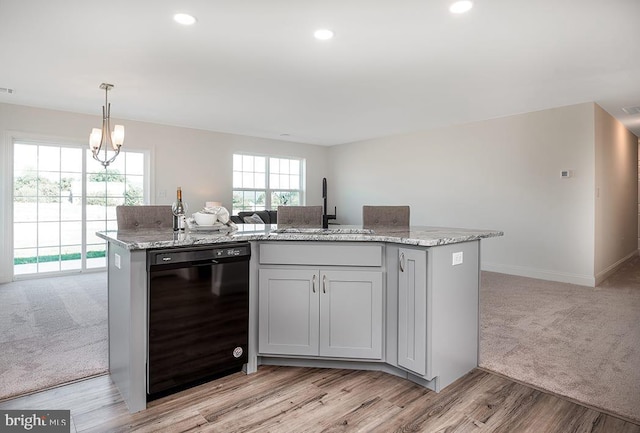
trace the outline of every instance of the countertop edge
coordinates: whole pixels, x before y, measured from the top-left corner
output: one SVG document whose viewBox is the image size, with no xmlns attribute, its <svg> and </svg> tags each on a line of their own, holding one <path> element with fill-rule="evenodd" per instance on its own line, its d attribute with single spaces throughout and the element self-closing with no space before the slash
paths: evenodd
<svg viewBox="0 0 640 433">
<path fill-rule="evenodd" d="M 275 241 L 279 242 L 296 241 L 319 242 L 373 242 L 425 247 L 445 245 L 503 236 L 505 232 L 493 230 L 482 230 L 424 227 L 411 227 L 411 235 L 405 236 L 406 232 L 371 234 L 322 234 L 261 232 L 257 233 L 213 233 L 205 234 L 196 232 L 175 234 L 171 232 L 146 230 L 136 231 L 112 231 L 96 232 L 97 236 L 128 250 L 143 250 L 159 248 L 195 246 L 202 245 L 214 245 L 219 243 L 249 241 Z M 172 235 L 172 239 L 167 239 L 168 235 Z M 155 233 L 156 238 L 151 240 Z"/>
</svg>

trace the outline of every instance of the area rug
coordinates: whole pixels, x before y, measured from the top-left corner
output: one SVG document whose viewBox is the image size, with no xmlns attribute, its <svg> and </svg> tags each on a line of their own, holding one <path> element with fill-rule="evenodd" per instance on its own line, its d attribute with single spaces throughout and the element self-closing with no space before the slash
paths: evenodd
<svg viewBox="0 0 640 433">
<path fill-rule="evenodd" d="M 480 366 L 517 380 L 640 423 L 640 258 L 636 257 L 625 263 L 621 269 L 598 287 L 594 288 L 487 272 L 482 273 L 481 306 Z"/>
<path fill-rule="evenodd" d="M 0 396 L 0 400 L 48 388 L 106 372 L 108 368 L 107 341 L 107 292 L 106 273 L 91 273 L 79 275 L 19 281 L 0 285 Z"/>
</svg>

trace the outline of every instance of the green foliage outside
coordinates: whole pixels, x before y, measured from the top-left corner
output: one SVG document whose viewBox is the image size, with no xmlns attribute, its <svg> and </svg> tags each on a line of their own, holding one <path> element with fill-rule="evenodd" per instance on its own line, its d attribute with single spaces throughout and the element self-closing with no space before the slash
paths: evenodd
<svg viewBox="0 0 640 433">
<path fill-rule="evenodd" d="M 58 182 L 30 173 L 14 179 L 14 200 L 18 202 L 32 202 L 34 197 L 38 197 L 38 202 L 51 203 L 56 202 L 62 196 L 68 196 L 71 191 L 73 178 L 63 178 Z M 143 190 L 127 182 L 125 186 L 124 199 L 124 203 L 119 198 L 111 198 L 105 199 L 104 193 L 87 193 L 87 205 L 93 205 L 116 206 L 121 204 L 130 205 L 136 205 L 143 204 Z M 125 182 L 127 178 L 117 170 L 107 170 L 97 173 L 93 173 L 89 175 L 89 182 Z"/>
<path fill-rule="evenodd" d="M 120 197 L 111 197 L 105 198 L 104 193 L 91 193 L 87 195 L 87 205 L 98 205 L 110 207 L 121 205 L 144 205 L 143 194 L 141 189 L 127 183 L 124 195 L 124 200 Z"/>
<path fill-rule="evenodd" d="M 62 191 L 70 191 L 73 178 L 62 178 L 59 182 L 55 182 L 49 179 L 37 176 L 33 172 L 14 179 L 14 193 L 15 201 L 22 202 L 30 202 L 32 197 L 40 196 L 40 201 L 49 203 L 58 201 Z"/>
<path fill-rule="evenodd" d="M 50 255 L 36 256 L 16 258 L 14 260 L 14 265 L 28 264 L 50 262 L 72 260 L 81 260 L 81 253 L 66 253 L 68 254 L 54 255 Z M 106 256 L 106 251 L 87 251 L 86 258 L 100 258 Z"/>
<path fill-rule="evenodd" d="M 138 188 L 132 185 L 127 183 L 124 195 L 125 197 L 125 205 L 140 205 L 144 204 L 143 197 L 143 192 L 141 188 Z"/>
<path fill-rule="evenodd" d="M 232 212 L 234 215 L 241 211 L 249 211 L 265 209 L 265 192 L 261 191 L 234 191 Z M 296 206 L 300 205 L 300 195 L 298 191 L 275 191 L 271 193 L 271 209 L 276 210 L 280 205 Z"/>
<path fill-rule="evenodd" d="M 89 182 L 125 182 L 125 176 L 121 174 L 118 170 L 115 169 L 111 170 L 107 169 L 107 170 L 95 173 L 89 174 Z"/>
<path fill-rule="evenodd" d="M 278 206 L 282 205 L 285 206 L 296 206 L 300 205 L 299 196 L 299 192 L 272 192 L 271 207 L 273 210 L 277 210 Z"/>
<path fill-rule="evenodd" d="M 234 191 L 232 202 L 232 213 L 236 214 L 240 211 L 245 211 L 265 209 L 266 197 L 264 192 L 256 191 L 258 192 L 250 191 Z"/>
</svg>

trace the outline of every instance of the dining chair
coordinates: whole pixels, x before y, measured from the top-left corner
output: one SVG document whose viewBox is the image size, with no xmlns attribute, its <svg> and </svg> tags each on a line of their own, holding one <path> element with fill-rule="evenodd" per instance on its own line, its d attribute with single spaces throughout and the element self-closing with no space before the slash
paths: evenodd
<svg viewBox="0 0 640 433">
<path fill-rule="evenodd" d="M 365 205 L 363 208 L 363 228 L 367 229 L 380 228 L 405 229 L 409 230 L 410 222 L 410 206 L 373 206 Z"/>
<path fill-rule="evenodd" d="M 116 206 L 116 214 L 118 230 L 126 230 L 152 228 L 173 228 L 173 215 L 171 205 L 143 205 L 125 206 Z"/>
<path fill-rule="evenodd" d="M 287 227 L 306 228 L 322 228 L 322 206 L 279 206 L 277 210 L 277 223 L 279 228 Z"/>
</svg>

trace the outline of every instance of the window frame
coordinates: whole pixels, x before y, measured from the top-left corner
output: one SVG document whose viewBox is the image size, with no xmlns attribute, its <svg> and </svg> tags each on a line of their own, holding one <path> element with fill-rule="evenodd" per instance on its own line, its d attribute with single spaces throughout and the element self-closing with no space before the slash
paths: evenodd
<svg viewBox="0 0 640 433">
<path fill-rule="evenodd" d="M 248 152 L 233 152 L 232 157 L 232 214 L 263 210 L 254 204 L 253 210 L 245 207 L 237 208 L 233 202 L 236 192 L 245 192 L 264 193 L 265 197 L 264 210 L 276 210 L 278 205 L 274 208 L 272 201 L 272 194 L 275 192 L 297 192 L 299 195 L 299 206 L 305 205 L 306 201 L 306 159 L 301 157 L 263 154 Z M 236 170 L 235 157 L 245 157 L 265 158 L 264 184 L 265 188 L 248 188 L 235 186 L 235 173 L 262 173 L 254 170 L 250 171 L 240 170 Z M 297 161 L 299 165 L 299 183 L 298 188 L 272 188 L 271 182 L 272 170 L 272 159 Z"/>
<path fill-rule="evenodd" d="M 7 263 L 2 263 L 10 272 L 11 280 L 29 279 L 53 275 L 99 271 L 106 269 L 106 264 L 96 263 L 89 263 L 89 250 L 93 247 L 106 250 L 106 242 L 102 240 L 90 242 L 88 230 L 91 222 L 102 222 L 106 229 L 113 229 L 115 225 L 115 211 L 112 216 L 105 207 L 105 218 L 97 220 L 87 215 L 88 193 L 88 177 L 97 172 L 89 166 L 89 160 L 93 164 L 90 151 L 85 144 L 68 139 L 37 136 L 33 137 L 11 136 L 7 164 L 10 168 L 5 180 L 8 188 L 7 197 L 11 203 L 10 207 L 10 217 L 7 222 L 9 243 L 8 247 L 9 253 Z M 79 160 L 81 164 L 73 172 L 78 178 L 80 193 L 77 197 L 81 209 L 78 221 L 73 220 L 81 225 L 80 234 L 80 244 L 67 245 L 62 240 L 62 233 L 61 228 L 58 235 L 59 242 L 51 247 L 59 250 L 59 268 L 50 270 L 40 269 L 40 261 L 34 271 L 16 273 L 15 252 L 21 250 L 38 249 L 42 248 L 38 238 L 35 247 L 16 246 L 16 242 L 14 230 L 16 223 L 23 223 L 27 221 L 16 221 L 14 189 L 15 171 L 15 145 L 34 146 L 38 149 L 43 148 L 51 148 L 62 151 L 62 149 L 75 149 L 79 151 Z M 135 169 L 132 173 L 125 169 L 121 175 L 126 183 L 123 195 L 126 199 L 129 184 L 127 178 L 139 177 L 140 181 L 134 187 L 142 187 L 137 199 L 148 205 L 150 194 L 150 166 L 151 152 L 146 149 L 127 149 L 122 152 L 121 158 L 125 158 L 127 154 L 140 154 L 142 159 L 142 173 Z M 75 265 L 69 268 L 64 267 L 62 251 L 71 247 L 80 247 L 80 266 Z M 67 223 L 59 208 L 57 219 L 51 222 L 61 226 Z M 110 195 L 105 182 L 104 200 L 115 198 Z M 61 175 L 67 171 L 57 169 L 50 172 Z M 33 173 L 48 173 L 38 166 Z M 36 198 L 36 203 L 40 204 L 40 193 L 35 196 L 26 198 Z"/>
</svg>

